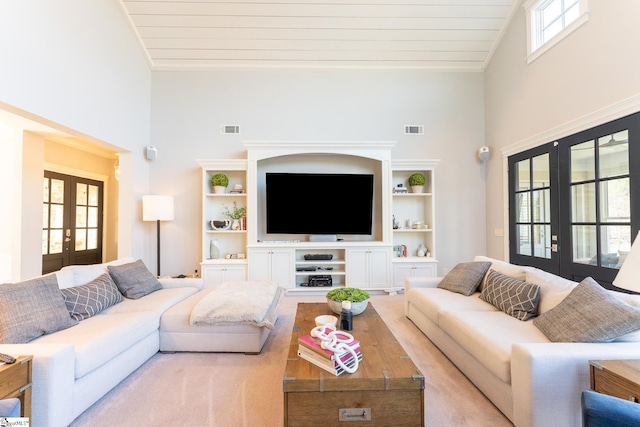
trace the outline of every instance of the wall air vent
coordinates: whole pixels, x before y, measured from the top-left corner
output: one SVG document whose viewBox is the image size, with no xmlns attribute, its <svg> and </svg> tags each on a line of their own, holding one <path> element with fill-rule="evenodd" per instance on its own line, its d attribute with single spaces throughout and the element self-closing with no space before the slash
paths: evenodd
<svg viewBox="0 0 640 427">
<path fill-rule="evenodd" d="M 240 132 L 240 127 L 236 125 L 221 125 L 220 128 L 220 133 L 223 134 L 239 134 Z"/>
<path fill-rule="evenodd" d="M 404 130 L 404 134 L 407 135 L 423 135 L 424 131 L 424 126 L 420 125 L 405 125 Z"/>
</svg>

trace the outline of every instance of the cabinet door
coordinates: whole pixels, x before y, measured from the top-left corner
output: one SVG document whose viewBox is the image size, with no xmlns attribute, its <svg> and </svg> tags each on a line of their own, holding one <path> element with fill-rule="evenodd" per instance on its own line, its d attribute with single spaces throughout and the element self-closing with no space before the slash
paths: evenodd
<svg viewBox="0 0 640 427">
<path fill-rule="evenodd" d="M 389 250 L 385 248 L 367 249 L 358 249 L 348 249 L 347 272 L 347 286 L 352 287 L 379 287 L 384 288 L 389 287 L 389 273 L 390 257 Z"/>
<path fill-rule="evenodd" d="M 294 269 L 295 271 L 293 250 L 285 249 L 279 249 L 271 251 L 270 272 L 269 279 L 276 281 L 278 284 L 287 288 L 295 288 L 295 278 Z"/>
<path fill-rule="evenodd" d="M 234 266 L 229 266 L 225 267 L 224 276 L 224 281 L 242 281 L 246 280 L 246 267 L 244 266 L 232 265 Z"/>
<path fill-rule="evenodd" d="M 202 267 L 203 283 L 204 287 L 211 287 L 226 281 L 241 281 L 246 280 L 246 267 L 243 265 L 234 265 L 219 264 L 215 265 L 209 265 Z"/>
<path fill-rule="evenodd" d="M 393 270 L 394 282 L 394 287 L 404 287 L 404 279 L 408 277 L 435 277 L 436 273 L 436 263 L 400 263 L 398 264 L 394 264 Z"/>
<path fill-rule="evenodd" d="M 395 264 L 393 268 L 394 270 L 394 287 L 403 287 L 405 278 L 410 277 L 414 277 L 414 266 L 410 264 Z"/>
<path fill-rule="evenodd" d="M 223 271 L 220 265 L 208 265 L 202 267 L 202 271 L 203 285 L 205 287 L 211 287 L 224 281 Z"/>
<path fill-rule="evenodd" d="M 347 251 L 346 280 L 346 285 L 349 287 L 360 287 L 358 288 L 368 287 L 369 279 L 368 281 L 367 253 L 367 249 L 350 249 Z"/>
<path fill-rule="evenodd" d="M 252 249 L 249 258 L 249 276 L 251 280 L 275 280 L 280 285 L 289 288 L 295 286 L 294 267 L 294 259 L 293 250 L 287 249 Z"/>
<path fill-rule="evenodd" d="M 385 288 L 390 286 L 390 250 L 386 248 L 370 249 L 368 255 L 369 285 L 370 287 L 381 288 Z"/>
<path fill-rule="evenodd" d="M 271 262 L 270 250 L 264 249 L 251 249 L 248 254 L 249 264 L 249 279 L 252 280 L 267 279 L 271 277 L 271 270 L 270 266 Z"/>
</svg>

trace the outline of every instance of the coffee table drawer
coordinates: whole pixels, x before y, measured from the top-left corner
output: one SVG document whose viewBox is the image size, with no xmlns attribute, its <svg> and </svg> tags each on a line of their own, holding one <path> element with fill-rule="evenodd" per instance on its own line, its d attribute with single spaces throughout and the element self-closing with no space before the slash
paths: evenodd
<svg viewBox="0 0 640 427">
<path fill-rule="evenodd" d="M 353 425 L 357 427 L 373 426 L 414 427 L 422 426 L 423 398 L 423 390 L 365 390 L 361 391 L 302 392 L 293 392 L 285 393 L 285 425 L 289 427 L 304 427 L 319 425 L 325 427 Z M 348 420 L 341 422 L 340 415 L 345 409 L 349 410 L 355 408 L 367 409 L 369 421 L 352 415 L 360 412 L 360 409 L 349 411 Z"/>
</svg>

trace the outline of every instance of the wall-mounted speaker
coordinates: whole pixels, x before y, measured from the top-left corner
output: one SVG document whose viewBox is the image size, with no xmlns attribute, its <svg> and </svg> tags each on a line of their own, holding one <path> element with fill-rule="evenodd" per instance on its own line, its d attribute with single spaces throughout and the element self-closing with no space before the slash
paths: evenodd
<svg viewBox="0 0 640 427">
<path fill-rule="evenodd" d="M 479 159 L 483 162 L 485 162 L 489 159 L 490 155 L 490 151 L 489 147 L 485 146 L 481 147 L 480 147 L 477 154 Z"/>
<path fill-rule="evenodd" d="M 157 158 L 157 148 L 151 145 L 149 146 L 147 146 L 145 150 L 146 158 L 150 160 L 153 160 Z"/>
</svg>

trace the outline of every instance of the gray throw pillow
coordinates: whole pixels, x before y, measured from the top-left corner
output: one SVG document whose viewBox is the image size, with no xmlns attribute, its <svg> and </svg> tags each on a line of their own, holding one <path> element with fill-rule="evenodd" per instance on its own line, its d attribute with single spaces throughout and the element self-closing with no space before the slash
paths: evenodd
<svg viewBox="0 0 640 427">
<path fill-rule="evenodd" d="M 71 318 L 67 309 L 63 298 L 58 287 L 56 276 L 53 274 L 13 284 L 0 284 L 0 343 L 12 344 L 17 343 L 26 343 L 40 336 L 68 328 L 77 324 L 76 320 Z"/>
<path fill-rule="evenodd" d="M 126 298 L 133 299 L 138 299 L 153 292 L 162 289 L 161 285 L 157 279 L 146 267 L 142 260 L 134 261 L 136 262 L 120 265 L 108 265 L 109 273 L 120 291 Z"/>
<path fill-rule="evenodd" d="M 619 299 L 603 288 L 594 280 L 588 276 L 569 293 L 565 299 L 553 308 L 532 321 L 551 342 L 608 342 L 618 337 L 640 329 L 640 309 L 634 307 Z"/>
<path fill-rule="evenodd" d="M 438 284 L 438 288 L 446 289 L 447 290 L 469 296 L 475 292 L 482 280 L 485 274 L 491 265 L 491 262 L 466 262 L 457 264 Z"/>
<path fill-rule="evenodd" d="M 122 301 L 123 297 L 109 274 L 105 273 L 86 285 L 67 288 L 61 290 L 68 310 L 71 317 L 79 321 L 86 319 L 95 315 L 105 309 Z"/>
<path fill-rule="evenodd" d="M 500 273 L 490 269 L 488 274 L 486 283 L 480 294 L 480 298 L 513 317 L 521 321 L 525 321 L 533 317 L 537 316 L 540 297 L 540 290 L 538 285 L 522 281 Z"/>
</svg>

